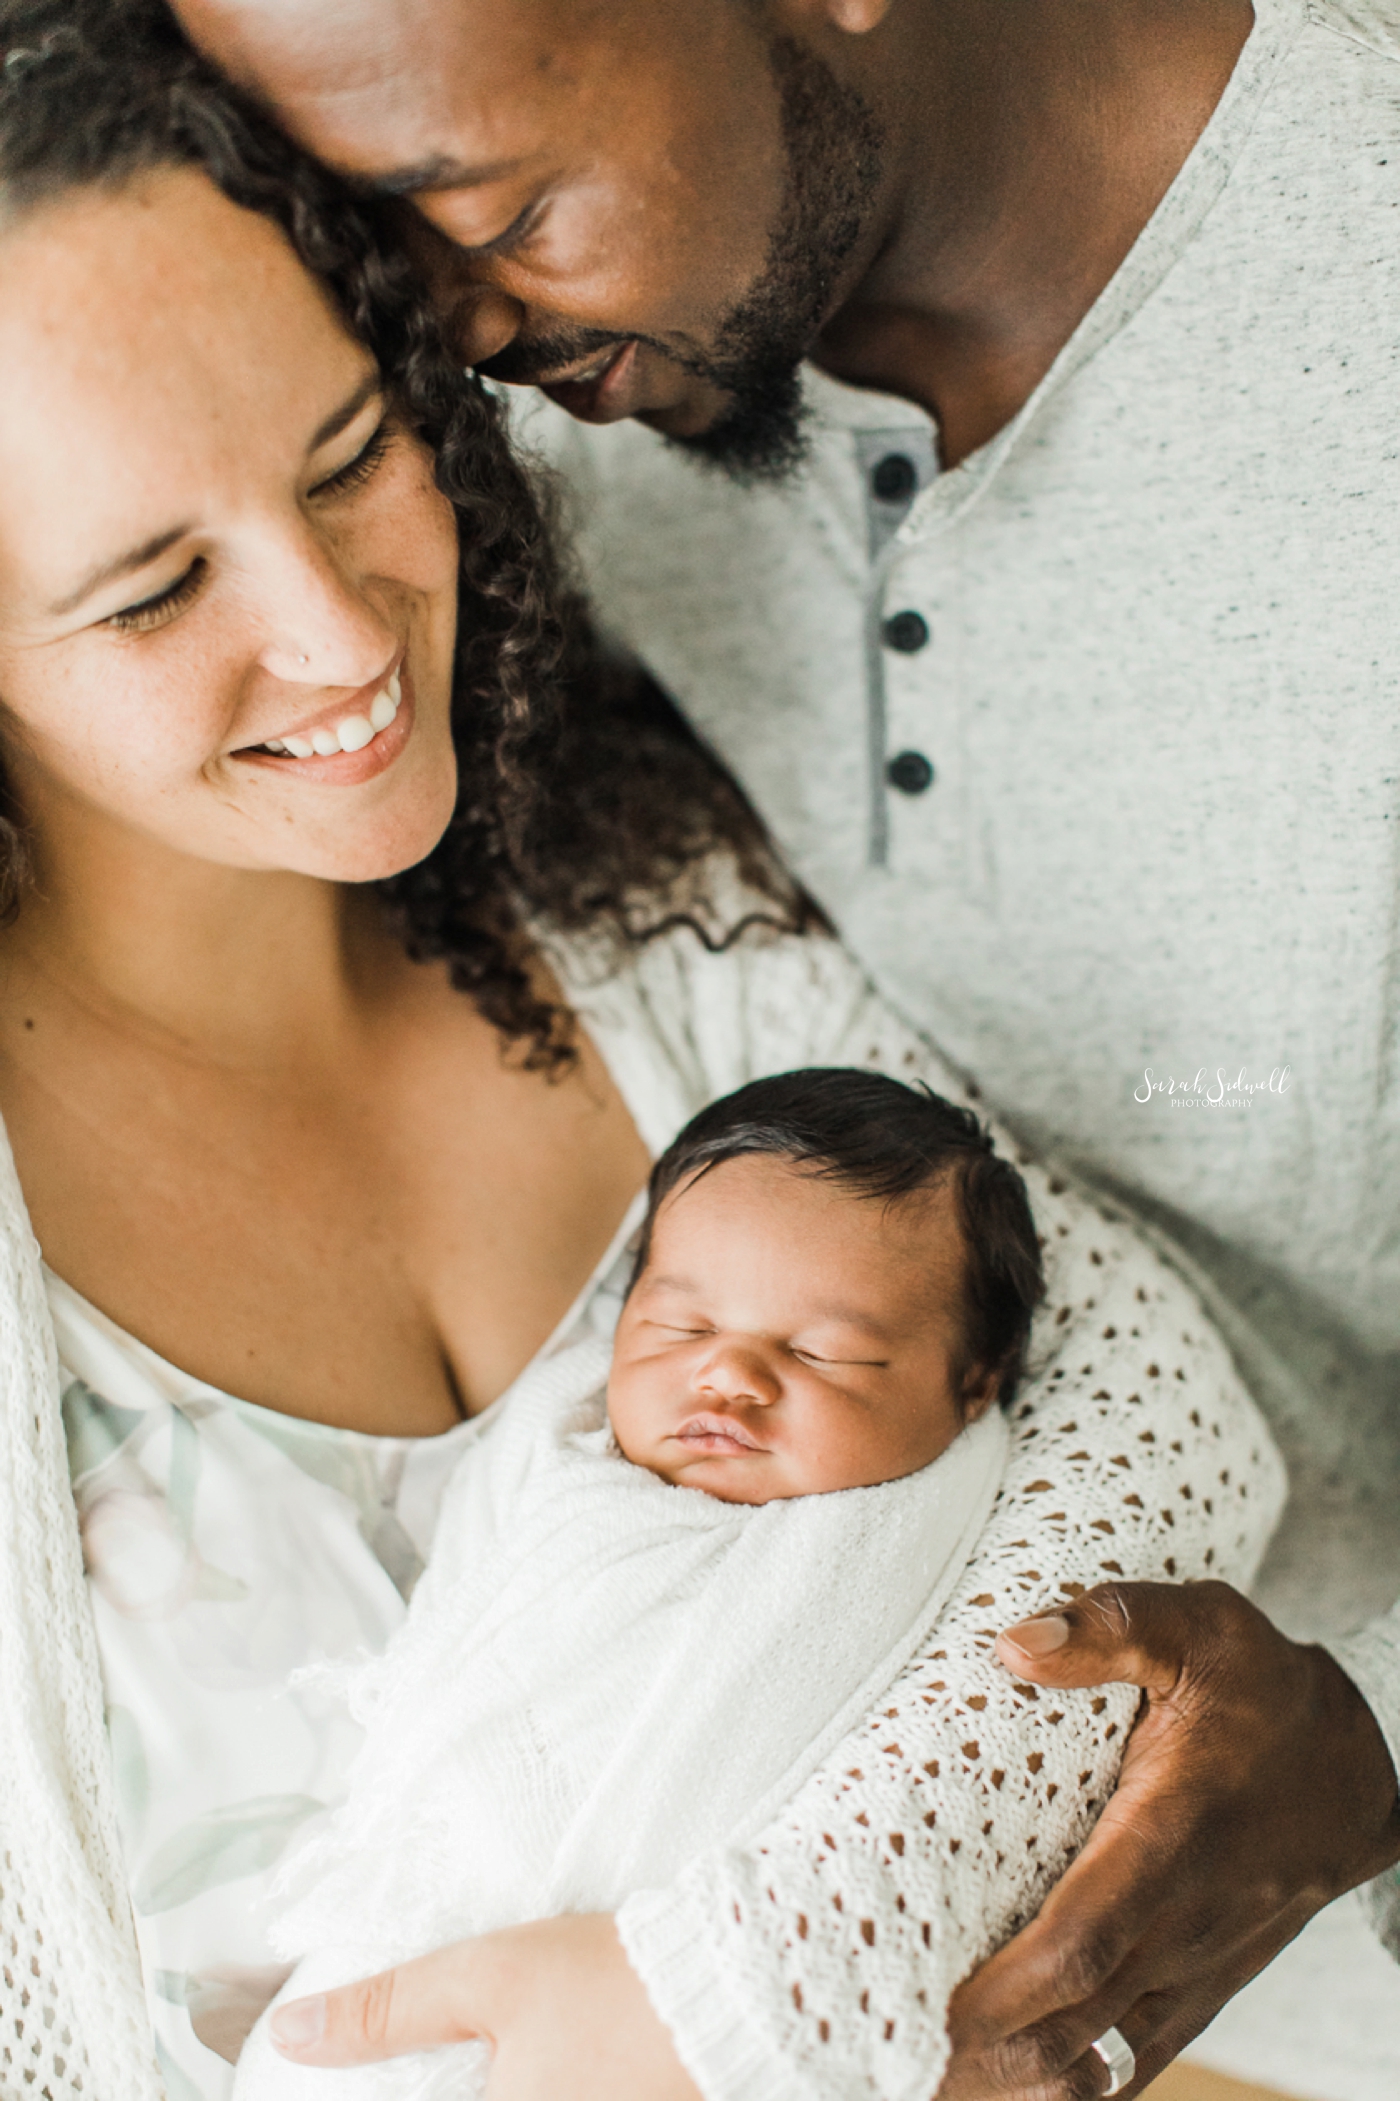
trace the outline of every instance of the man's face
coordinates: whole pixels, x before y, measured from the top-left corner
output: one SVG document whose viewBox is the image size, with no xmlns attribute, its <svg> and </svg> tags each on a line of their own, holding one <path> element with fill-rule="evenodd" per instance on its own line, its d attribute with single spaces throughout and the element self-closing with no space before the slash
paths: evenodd
<svg viewBox="0 0 1400 2101">
<path fill-rule="evenodd" d="M 599 423 L 635 416 L 742 477 L 781 475 L 801 453 L 798 364 L 859 266 L 879 178 L 880 130 L 865 100 L 838 78 L 819 49 L 777 33 L 766 9 L 737 0 L 297 0 L 178 0 L 190 31 L 226 69 L 272 102 L 284 123 L 328 164 L 380 191 L 411 198 L 421 218 L 417 247 L 467 357 L 498 379 L 538 383 L 575 416 Z"/>
</svg>

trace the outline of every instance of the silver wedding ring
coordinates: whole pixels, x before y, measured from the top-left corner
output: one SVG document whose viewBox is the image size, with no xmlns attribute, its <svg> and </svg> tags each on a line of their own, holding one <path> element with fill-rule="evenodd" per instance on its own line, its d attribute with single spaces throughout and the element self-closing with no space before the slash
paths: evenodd
<svg viewBox="0 0 1400 2101">
<path fill-rule="evenodd" d="M 1111 2027 L 1090 2045 L 1092 2053 L 1098 2056 L 1108 2070 L 1111 2082 L 1105 2090 L 1105 2097 L 1116 2096 L 1128 2086 L 1135 2076 L 1136 2062 L 1133 2050 L 1116 2027 Z"/>
</svg>

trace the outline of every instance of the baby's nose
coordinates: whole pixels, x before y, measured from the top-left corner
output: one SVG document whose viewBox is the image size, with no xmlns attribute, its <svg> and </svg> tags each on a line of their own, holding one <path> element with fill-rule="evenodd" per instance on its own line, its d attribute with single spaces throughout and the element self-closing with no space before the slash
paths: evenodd
<svg viewBox="0 0 1400 2101">
<path fill-rule="evenodd" d="M 749 1401 L 762 1405 L 769 1405 L 778 1398 L 780 1383 L 762 1350 L 736 1343 L 726 1343 L 713 1350 L 698 1373 L 698 1383 L 702 1392 L 709 1392 L 729 1402 Z"/>
</svg>

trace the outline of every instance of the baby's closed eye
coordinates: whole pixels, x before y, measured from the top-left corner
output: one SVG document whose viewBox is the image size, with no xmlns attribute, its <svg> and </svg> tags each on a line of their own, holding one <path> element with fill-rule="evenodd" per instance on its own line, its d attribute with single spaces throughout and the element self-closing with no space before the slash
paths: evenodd
<svg viewBox="0 0 1400 2101">
<path fill-rule="evenodd" d="M 839 1367 L 861 1366 L 868 1368 L 888 1368 L 890 1360 L 832 1351 L 818 1351 L 808 1348 L 793 1346 L 790 1353 L 800 1361 L 820 1366 Z"/>
</svg>

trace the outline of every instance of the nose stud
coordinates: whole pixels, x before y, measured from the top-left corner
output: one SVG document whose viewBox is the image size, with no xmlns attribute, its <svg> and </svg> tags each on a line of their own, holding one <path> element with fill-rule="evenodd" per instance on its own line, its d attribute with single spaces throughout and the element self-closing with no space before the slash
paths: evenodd
<svg viewBox="0 0 1400 2101">
<path fill-rule="evenodd" d="M 309 661 L 309 656 L 306 654 L 298 654 L 297 661 L 301 664 L 307 664 Z"/>
</svg>

